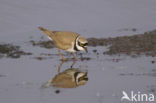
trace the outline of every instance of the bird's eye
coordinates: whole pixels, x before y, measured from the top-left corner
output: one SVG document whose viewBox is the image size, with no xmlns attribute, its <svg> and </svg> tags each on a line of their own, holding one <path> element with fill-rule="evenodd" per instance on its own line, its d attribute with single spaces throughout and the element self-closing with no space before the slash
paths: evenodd
<svg viewBox="0 0 156 103">
<path fill-rule="evenodd" d="M 83 77 L 79 77 L 81 78 L 78 78 L 78 82 L 79 82 L 83 80 Z"/>
<path fill-rule="evenodd" d="M 81 44 L 83 43 L 79 42 L 78 41 L 79 46 L 84 47 L 88 45 L 88 43 Z"/>
<path fill-rule="evenodd" d="M 82 81 L 83 80 L 88 81 L 88 78 L 86 73 L 85 75 L 84 75 L 79 78 L 78 77 L 78 82 Z"/>
<path fill-rule="evenodd" d="M 79 46 L 83 47 L 84 45 L 82 43 L 78 42 Z"/>
</svg>

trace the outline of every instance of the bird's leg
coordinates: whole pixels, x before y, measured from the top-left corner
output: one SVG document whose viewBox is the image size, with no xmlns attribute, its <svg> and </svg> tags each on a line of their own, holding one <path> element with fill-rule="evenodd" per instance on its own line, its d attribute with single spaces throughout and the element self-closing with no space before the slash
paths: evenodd
<svg viewBox="0 0 156 103">
<path fill-rule="evenodd" d="M 75 57 L 74 53 L 72 53 L 73 59 L 76 60 L 77 60 L 76 55 Z"/>
<path fill-rule="evenodd" d="M 58 52 L 60 56 L 62 59 L 62 61 L 67 61 L 67 59 L 63 57 L 64 56 L 60 53 L 60 49 L 58 47 Z"/>
<path fill-rule="evenodd" d="M 58 67 L 58 73 L 60 73 L 60 70 L 64 62 L 65 61 L 61 61 L 60 65 Z"/>
<path fill-rule="evenodd" d="M 71 66 L 72 69 L 73 67 L 76 62 L 75 60 L 74 60 Z"/>
</svg>

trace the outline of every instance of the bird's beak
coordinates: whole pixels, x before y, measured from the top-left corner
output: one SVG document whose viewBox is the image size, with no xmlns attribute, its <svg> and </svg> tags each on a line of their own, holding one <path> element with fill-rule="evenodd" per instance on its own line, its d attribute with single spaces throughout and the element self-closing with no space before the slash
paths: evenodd
<svg viewBox="0 0 156 103">
<path fill-rule="evenodd" d="M 84 47 L 85 52 L 88 53 L 87 47 Z"/>
</svg>

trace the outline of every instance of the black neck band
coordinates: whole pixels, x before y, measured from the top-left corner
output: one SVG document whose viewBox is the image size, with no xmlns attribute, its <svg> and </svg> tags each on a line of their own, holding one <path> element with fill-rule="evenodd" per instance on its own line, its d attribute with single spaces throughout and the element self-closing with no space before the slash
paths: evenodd
<svg viewBox="0 0 156 103">
<path fill-rule="evenodd" d="M 80 72 L 75 72 L 74 77 L 76 85 L 77 85 L 77 77 Z"/>
<path fill-rule="evenodd" d="M 77 39 L 79 36 L 80 35 L 78 35 L 75 40 L 74 49 L 76 51 L 81 51 L 79 50 L 78 49 L 76 45 Z"/>
</svg>

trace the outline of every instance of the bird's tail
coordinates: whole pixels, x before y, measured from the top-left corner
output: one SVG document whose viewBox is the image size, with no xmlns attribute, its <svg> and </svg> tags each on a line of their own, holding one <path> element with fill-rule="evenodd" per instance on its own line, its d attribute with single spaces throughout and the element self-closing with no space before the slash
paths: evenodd
<svg viewBox="0 0 156 103">
<path fill-rule="evenodd" d="M 47 35 L 50 37 L 53 35 L 53 32 L 42 27 L 37 27 Z"/>
<path fill-rule="evenodd" d="M 45 31 L 48 30 L 44 28 L 39 26 L 38 28 L 42 31 Z"/>
</svg>

